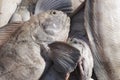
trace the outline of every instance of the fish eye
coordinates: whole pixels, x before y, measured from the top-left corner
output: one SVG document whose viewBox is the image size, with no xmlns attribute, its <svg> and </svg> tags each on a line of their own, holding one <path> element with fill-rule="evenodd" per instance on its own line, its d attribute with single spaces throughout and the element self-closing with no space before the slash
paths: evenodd
<svg viewBox="0 0 120 80">
<path fill-rule="evenodd" d="M 73 43 L 78 44 L 79 42 L 78 41 L 73 39 L 73 41 L 72 39 Z"/>
<path fill-rule="evenodd" d="M 56 13 L 56 11 L 52 11 L 49 13 L 55 15 Z"/>
<path fill-rule="evenodd" d="M 55 10 L 53 13 L 54 14 L 56 14 Z"/>
</svg>

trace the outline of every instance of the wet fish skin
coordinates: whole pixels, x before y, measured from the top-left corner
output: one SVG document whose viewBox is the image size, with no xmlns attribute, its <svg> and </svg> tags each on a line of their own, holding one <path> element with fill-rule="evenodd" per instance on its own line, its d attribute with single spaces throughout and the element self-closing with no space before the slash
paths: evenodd
<svg viewBox="0 0 120 80">
<path fill-rule="evenodd" d="M 14 22 L 23 21 L 28 21 L 30 18 L 30 13 L 26 7 L 22 6 L 15 11 L 17 12 L 15 12 L 10 20 L 10 23 Z"/>
<path fill-rule="evenodd" d="M 11 18 L 10 23 L 18 21 L 28 21 L 30 19 L 31 15 L 35 14 L 34 13 L 34 9 L 37 2 L 37 0 L 22 0 L 20 4 L 17 8 L 15 12 L 14 13 Z"/>
<path fill-rule="evenodd" d="M 67 40 L 69 31 L 70 29 L 70 18 L 64 13 L 60 11 L 52 10 L 53 11 L 49 12 L 49 14 L 43 12 L 44 14 L 40 16 L 38 15 L 36 18 L 38 17 L 40 19 L 39 24 L 42 26 L 37 28 L 42 28 L 40 29 L 36 29 L 40 31 L 37 31 L 42 33 L 35 33 L 34 37 L 38 39 L 36 40 L 40 40 L 37 42 L 51 43 L 55 41 L 63 41 L 63 42 Z M 35 36 L 38 35 L 37 37 Z"/>
<path fill-rule="evenodd" d="M 0 54 L 0 72 L 1 72 L 0 76 L 0 80 L 38 80 L 42 74 L 44 70 L 45 66 L 45 62 L 43 58 L 40 53 L 40 46 L 36 44 L 35 43 L 30 41 L 24 42 L 20 41 L 22 42 L 16 43 L 12 42 L 8 43 L 1 48 L 0 51 L 1 51 Z"/>
<path fill-rule="evenodd" d="M 77 38 L 73 38 L 69 40 L 68 43 L 69 44 L 79 50 L 80 53 L 79 53 L 81 56 L 79 60 L 78 67 L 80 68 L 77 70 L 80 70 L 79 79 L 82 80 L 94 80 L 90 77 L 92 77 L 93 67 L 94 64 L 93 59 L 92 53 L 89 46 L 84 40 Z"/>
<path fill-rule="evenodd" d="M 99 80 L 120 80 L 120 75 L 119 77 L 120 71 L 120 66 L 119 68 L 120 63 L 119 59 L 120 59 L 120 27 L 119 29 L 120 23 L 120 16 L 119 18 L 120 10 L 120 5 L 119 7 L 120 2 L 119 0 L 113 1 L 115 0 L 94 0 L 94 2 L 90 0 L 87 0 L 85 12 L 85 25 L 87 33 L 90 43 L 90 44 L 93 54 L 95 66 L 94 64 L 94 70 L 96 75 L 98 79 Z"/>
<path fill-rule="evenodd" d="M 45 59 L 44 59 L 42 54 L 44 54 L 45 53 L 41 53 L 41 47 L 40 43 L 43 43 L 47 44 L 47 41 L 50 43 L 56 40 L 60 40 L 61 41 L 65 40 L 65 38 L 68 34 L 69 30 L 69 23 L 68 22 L 70 21 L 69 17 L 65 14 L 63 12 L 59 11 L 51 10 L 53 11 L 48 11 L 43 13 L 32 17 L 29 21 L 22 23 L 21 27 L 17 29 L 18 31 L 13 35 L 8 36 L 10 37 L 8 41 L 0 48 L 0 80 L 39 80 L 39 79 L 43 73 L 45 69 L 46 64 Z M 42 23 L 45 23 L 48 18 L 48 22 L 49 24 L 49 22 L 55 24 L 57 20 L 61 22 L 59 23 L 63 23 L 59 26 L 60 25 L 56 25 L 63 28 L 58 28 L 57 30 L 58 32 L 57 32 L 56 31 L 54 35 L 50 35 L 45 32 L 44 31 L 44 27 L 43 29 Z M 40 37 L 39 39 L 39 35 L 43 35 L 42 37 L 46 37 L 46 36 L 51 38 L 52 37 L 56 37 L 56 33 L 58 38 L 54 38 L 51 40 L 49 41 L 48 39 L 50 38 L 44 38 L 48 40 L 46 41 L 44 43 L 44 40 L 42 41 Z M 46 26 L 46 30 L 48 26 L 49 26 L 48 30 L 52 31 L 52 29 L 55 30 L 54 26 L 48 24 L 48 25 Z M 64 39 L 59 35 L 59 30 L 58 30 L 59 29 L 60 29 L 60 33 L 65 36 Z M 61 15 L 61 17 L 57 17 L 60 15 Z M 5 34 L 3 36 L 7 35 L 9 34 Z M 56 12 L 55 13 L 55 14 L 52 13 Z M 64 29 L 68 29 L 68 30 L 66 30 Z M 44 35 L 42 34 L 46 34 Z M 7 25 L 6 26 L 7 28 Z M 61 33 L 62 32 L 64 33 Z M 48 35 L 50 36 L 47 36 Z"/>
<path fill-rule="evenodd" d="M 20 4 L 21 0 L 0 0 L 0 27 L 2 27 L 6 25 L 10 19 L 17 8 L 18 5 Z"/>
<path fill-rule="evenodd" d="M 77 13 L 73 16 L 71 18 L 71 26 L 70 24 L 71 29 L 69 35 L 70 38 L 77 37 L 75 38 L 80 38 L 80 36 L 86 37 L 87 36 L 86 33 L 84 23 L 84 10 L 85 8 L 84 7 L 82 8 L 77 12 L 79 13 Z"/>
</svg>

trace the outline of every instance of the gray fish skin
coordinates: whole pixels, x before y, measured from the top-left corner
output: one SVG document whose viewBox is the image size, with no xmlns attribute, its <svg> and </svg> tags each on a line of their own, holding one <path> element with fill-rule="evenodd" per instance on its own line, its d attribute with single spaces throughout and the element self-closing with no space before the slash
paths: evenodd
<svg viewBox="0 0 120 80">
<path fill-rule="evenodd" d="M 30 41 L 24 42 L 25 41 L 21 42 L 23 41 L 15 42 L 10 42 L 3 46 L 0 50 L 1 51 L 0 54 L 0 80 L 38 80 L 42 74 L 45 68 L 45 62 L 43 58 L 40 53 L 40 46 L 29 40 Z"/>
<path fill-rule="evenodd" d="M 38 0 L 38 1 L 35 8 L 35 14 L 37 14 L 44 11 L 49 10 L 59 10 L 64 12 L 70 15 L 71 14 L 75 11 L 77 10 L 77 8 L 83 4 L 84 1 L 85 3 L 85 0 Z"/>
<path fill-rule="evenodd" d="M 71 24 L 70 28 L 71 28 L 69 35 L 70 38 L 77 37 L 75 38 L 80 38 L 80 36 L 86 37 L 86 33 L 84 23 L 84 7 L 78 11 L 78 13 L 71 17 Z"/>
<path fill-rule="evenodd" d="M 85 12 L 85 25 L 88 36 L 90 43 L 91 48 L 93 53 L 95 65 L 94 63 L 94 70 L 96 75 L 98 79 L 99 80 L 120 80 L 120 26 L 119 28 L 120 24 L 120 0 L 115 0 L 117 1 L 111 0 L 97 0 L 91 1 L 93 0 L 87 0 Z"/>
<path fill-rule="evenodd" d="M 43 73 L 45 69 L 46 64 L 44 57 L 43 59 L 43 54 L 46 55 L 43 53 L 41 53 L 42 47 L 40 44 L 41 42 L 45 43 L 49 42 L 49 43 L 55 40 L 59 40 L 61 41 L 65 40 L 65 38 L 68 34 L 69 31 L 69 25 L 68 25 L 70 21 L 69 17 L 67 15 L 60 11 L 56 11 L 52 10 L 53 11 L 48 11 L 38 15 L 34 16 L 28 21 L 24 23 L 21 24 L 23 24 L 14 35 L 10 36 L 10 38 L 0 49 L 0 80 L 39 80 L 39 79 Z M 57 20 L 58 21 L 61 22 L 56 24 L 59 28 L 53 28 L 56 26 L 53 26 L 50 24 L 49 23 L 55 24 Z M 47 32 L 48 31 L 53 31 L 53 34 L 49 35 Z M 56 34 L 58 38 L 54 38 L 50 40 L 49 39 L 48 37 L 56 37 Z M 46 24 L 44 23 L 48 22 L 47 26 L 44 26 L 42 24 L 42 23 Z M 64 38 L 64 40 L 59 34 L 61 33 Z M 55 29 L 57 29 L 58 32 L 54 32 Z M 47 30 L 44 30 L 44 28 L 42 27 L 46 27 Z M 44 40 L 42 41 L 41 39 L 41 35 Z M 47 38 L 43 38 L 46 37 L 47 35 Z M 60 28 L 61 26 L 63 28 Z M 4 33 L 3 37 L 5 35 Z M 55 13 L 57 14 L 52 14 Z M 67 29 L 68 29 L 68 30 L 64 30 Z M 67 33 L 65 32 L 68 31 Z M 58 25 L 60 24 L 60 26 Z M 7 28 L 7 25 L 6 26 Z M 58 30 L 59 29 L 61 30 Z M 43 35 L 44 34 L 46 35 Z M 44 41 L 45 39 L 45 42 Z"/>
<path fill-rule="evenodd" d="M 59 41 L 55 42 L 54 42 L 48 45 L 49 49 L 50 47 L 50 53 L 49 51 L 50 57 L 53 63 L 50 68 L 46 71 L 46 75 L 45 73 L 40 80 L 69 80 L 66 78 L 69 78 L 70 73 L 73 72 L 77 65 L 80 58 L 79 50 L 66 43 L 62 42 L 57 42 Z"/>
<path fill-rule="evenodd" d="M 80 72 L 79 76 L 80 80 L 94 80 L 90 77 L 92 77 L 93 67 L 94 64 L 93 59 L 92 53 L 89 46 L 88 45 L 84 40 L 75 38 L 72 38 L 72 39 L 68 41 L 68 45 L 69 44 L 79 50 L 80 53 L 79 53 L 81 56 L 78 64 Z M 72 78 L 71 80 L 73 80 Z"/>
</svg>

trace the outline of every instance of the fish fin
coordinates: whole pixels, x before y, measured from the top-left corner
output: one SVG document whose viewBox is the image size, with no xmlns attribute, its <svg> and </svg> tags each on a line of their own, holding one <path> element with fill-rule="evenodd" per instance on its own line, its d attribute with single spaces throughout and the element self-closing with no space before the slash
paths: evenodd
<svg viewBox="0 0 120 80">
<path fill-rule="evenodd" d="M 76 67 L 80 57 L 80 53 L 79 50 L 78 50 L 75 48 L 66 43 L 60 42 L 55 42 L 53 43 L 52 43 L 48 45 L 50 48 L 51 53 L 50 54 L 51 59 L 53 60 L 54 68 L 56 71 L 64 73 L 69 73 L 73 71 L 74 71 L 74 70 Z"/>
<path fill-rule="evenodd" d="M 72 5 L 71 0 L 38 0 L 38 1 L 35 8 L 35 14 L 39 14 L 37 13 L 48 10 L 64 10 L 64 12 L 72 12 L 73 8 L 72 10 Z"/>
<path fill-rule="evenodd" d="M 81 52 L 81 57 L 79 61 L 79 66 L 78 64 L 79 67 L 80 75 L 82 79 L 82 80 L 85 79 L 91 78 L 92 74 L 92 70 L 94 65 L 92 53 L 88 44 L 88 41 L 87 40 L 83 38 L 83 39 L 76 38 L 72 38 L 71 40 L 72 41 L 68 43 L 70 44 L 76 48 Z"/>
<path fill-rule="evenodd" d="M 11 36 L 16 32 L 16 30 L 22 26 L 22 22 L 13 22 L 15 23 L 10 23 L 6 25 L 1 28 L 0 29 L 0 47 L 5 43 L 6 43 Z"/>
</svg>

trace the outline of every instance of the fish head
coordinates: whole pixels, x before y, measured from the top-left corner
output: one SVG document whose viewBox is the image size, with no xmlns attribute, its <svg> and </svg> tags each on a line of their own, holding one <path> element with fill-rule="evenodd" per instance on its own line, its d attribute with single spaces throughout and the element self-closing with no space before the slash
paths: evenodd
<svg viewBox="0 0 120 80">
<path fill-rule="evenodd" d="M 37 26 L 40 26 L 36 28 L 35 34 L 35 38 L 40 42 L 42 41 L 43 42 L 50 42 L 50 43 L 54 41 L 65 41 L 67 39 L 69 31 L 70 25 L 70 19 L 66 14 L 61 11 L 54 10 L 50 10 L 45 12 L 44 12 L 37 15 L 39 25 Z"/>
<path fill-rule="evenodd" d="M 52 11 L 47 11 L 47 12 L 41 15 L 39 15 L 40 23 L 42 26 L 41 26 L 48 35 L 55 35 L 63 30 L 63 29 L 68 28 L 69 22 L 70 21 L 68 17 L 65 13 L 61 12 L 62 11 L 50 10 Z"/>
</svg>

